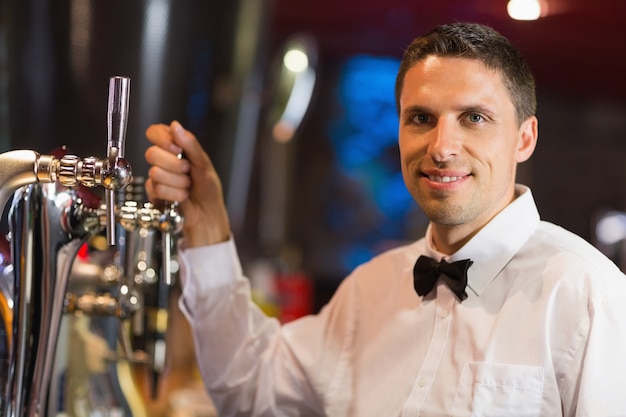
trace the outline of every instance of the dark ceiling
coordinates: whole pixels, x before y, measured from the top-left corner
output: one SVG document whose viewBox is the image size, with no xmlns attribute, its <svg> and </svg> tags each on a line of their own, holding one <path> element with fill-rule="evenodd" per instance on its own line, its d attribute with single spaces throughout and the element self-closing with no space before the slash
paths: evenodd
<svg viewBox="0 0 626 417">
<path fill-rule="evenodd" d="M 548 15 L 536 21 L 515 21 L 508 17 L 506 9 L 507 0 L 274 0 L 274 26 L 278 38 L 294 32 L 304 31 L 313 34 L 319 41 L 321 58 L 332 59 L 355 53 L 399 55 L 413 37 L 439 24 L 456 21 L 470 21 L 488 24 L 512 40 L 526 57 L 536 77 L 540 94 L 547 90 L 575 96 L 626 101 L 626 0 L 547 0 Z"/>
</svg>

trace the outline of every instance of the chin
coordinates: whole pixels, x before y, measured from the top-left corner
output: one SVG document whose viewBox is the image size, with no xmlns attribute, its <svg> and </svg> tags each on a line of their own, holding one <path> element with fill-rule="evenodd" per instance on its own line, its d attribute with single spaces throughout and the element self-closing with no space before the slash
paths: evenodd
<svg viewBox="0 0 626 417">
<path fill-rule="evenodd" d="M 455 226 L 466 223 L 468 220 L 468 212 L 465 206 L 458 204 L 443 203 L 445 204 L 429 203 L 431 204 L 419 204 L 428 219 L 434 223 L 447 226 Z"/>
</svg>

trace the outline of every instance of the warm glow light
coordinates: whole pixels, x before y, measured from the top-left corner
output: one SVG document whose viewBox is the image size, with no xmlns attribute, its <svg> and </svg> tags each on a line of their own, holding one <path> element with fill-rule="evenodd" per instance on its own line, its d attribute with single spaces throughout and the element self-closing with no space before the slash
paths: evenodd
<svg viewBox="0 0 626 417">
<path fill-rule="evenodd" d="M 609 212 L 598 221 L 596 227 L 596 236 L 599 242 L 606 245 L 613 245 L 625 239 L 626 239 L 626 214 L 621 212 Z"/>
<path fill-rule="evenodd" d="M 507 7 L 507 10 L 510 17 L 517 20 L 534 20 L 538 19 L 541 15 L 541 7 L 540 0 L 509 0 Z"/>
<path fill-rule="evenodd" d="M 292 138 L 304 115 L 309 105 L 315 82 L 315 74 L 312 68 L 308 67 L 308 59 L 306 68 L 299 73 L 299 75 L 295 78 L 293 87 L 283 113 L 273 129 L 274 138 L 280 142 L 287 142 Z"/>
<path fill-rule="evenodd" d="M 291 49 L 285 53 L 283 60 L 285 67 L 291 71 L 297 73 L 302 72 L 306 70 L 308 66 L 308 58 L 306 54 L 302 51 L 298 49 Z"/>
</svg>

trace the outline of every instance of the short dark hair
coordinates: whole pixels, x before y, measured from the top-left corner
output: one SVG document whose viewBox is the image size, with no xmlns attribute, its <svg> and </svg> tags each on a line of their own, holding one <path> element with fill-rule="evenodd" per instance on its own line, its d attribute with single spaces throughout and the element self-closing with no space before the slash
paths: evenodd
<svg viewBox="0 0 626 417">
<path fill-rule="evenodd" d="M 424 35 L 417 38 L 409 45 L 403 56 L 397 76 L 395 90 L 397 111 L 400 112 L 400 97 L 407 71 L 418 62 L 432 55 L 444 57 L 455 57 L 479 60 L 488 68 L 498 71 L 503 78 L 504 83 L 510 94 L 516 109 L 516 116 L 519 124 L 536 113 L 536 102 L 535 81 L 528 65 L 517 48 L 513 46 L 509 40 L 493 29 L 484 25 L 473 23 L 453 23 L 440 26 Z"/>
</svg>

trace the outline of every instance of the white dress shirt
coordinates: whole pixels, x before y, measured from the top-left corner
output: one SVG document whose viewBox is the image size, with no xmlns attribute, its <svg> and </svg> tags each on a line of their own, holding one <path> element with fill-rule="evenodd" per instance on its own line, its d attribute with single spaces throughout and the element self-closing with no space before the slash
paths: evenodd
<svg viewBox="0 0 626 417">
<path fill-rule="evenodd" d="M 417 258 L 423 254 L 439 259 L 443 257 L 432 248 L 430 230 L 423 239 L 385 253 L 360 266 L 344 280 L 330 302 L 317 315 L 305 317 L 281 327 L 276 320 L 268 318 L 251 302 L 249 281 L 243 276 L 233 241 L 183 251 L 183 295 L 180 303 L 192 326 L 201 374 L 221 416 L 351 416 L 355 417 L 424 416 L 486 416 L 504 417 L 527 416 L 626 416 L 626 340 L 626 278 L 617 267 L 590 244 L 562 228 L 540 220 L 530 189 L 517 185 L 518 197 L 447 261 L 473 259 L 468 275 L 468 298 L 461 303 L 441 281 L 430 294 L 420 298 L 414 290 L 412 269 Z"/>
</svg>

